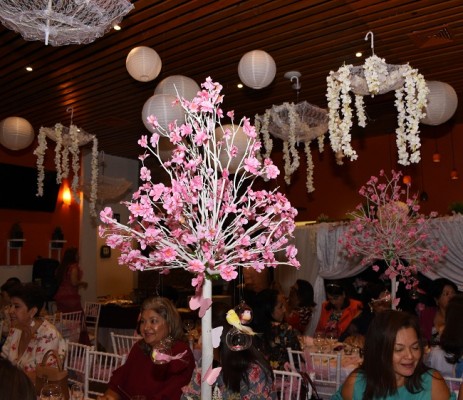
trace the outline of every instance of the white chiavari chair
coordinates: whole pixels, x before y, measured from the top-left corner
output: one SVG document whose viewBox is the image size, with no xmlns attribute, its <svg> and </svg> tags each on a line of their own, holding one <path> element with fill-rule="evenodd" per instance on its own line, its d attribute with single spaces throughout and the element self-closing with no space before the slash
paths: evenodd
<svg viewBox="0 0 463 400">
<path fill-rule="evenodd" d="M 67 348 L 66 355 L 64 361 L 64 368 L 68 373 L 68 380 L 69 384 L 78 383 L 82 384 L 83 389 L 84 393 L 84 397 L 87 398 L 88 394 L 88 381 L 86 373 L 87 366 L 88 362 L 89 352 L 94 347 L 85 345 L 78 343 L 67 341 Z"/>
<path fill-rule="evenodd" d="M 89 338 L 91 344 L 96 348 L 98 348 L 98 327 L 101 308 L 101 303 L 93 302 L 85 302 L 84 313 L 84 318 L 85 324 Z"/>
<path fill-rule="evenodd" d="M 445 380 L 451 392 L 454 392 L 457 398 L 459 393 L 460 387 L 463 382 L 463 378 L 459 378 L 451 377 L 444 376 L 444 380 Z"/>
<path fill-rule="evenodd" d="M 300 374 L 296 372 L 287 371 L 283 370 L 273 370 L 274 380 L 274 387 L 278 394 L 278 400 L 300 400 L 302 383 L 302 378 Z"/>
<path fill-rule="evenodd" d="M 116 333 L 111 331 L 110 333 L 113 353 L 121 355 L 127 355 L 130 351 L 134 344 L 142 338 L 138 335 L 125 335 Z"/>
<path fill-rule="evenodd" d="M 318 353 L 310 353 L 310 360 L 308 360 L 308 364 L 310 364 L 310 368 L 314 374 L 313 382 L 319 396 L 323 399 L 330 399 L 331 397 L 337 390 L 341 384 L 341 353 L 339 352 L 335 354 L 329 353 L 330 354 Z"/>
<path fill-rule="evenodd" d="M 103 394 L 114 370 L 124 364 L 126 357 L 112 353 L 107 353 L 94 350 L 89 350 L 86 368 L 86 378 L 87 380 L 86 385 L 88 388 L 88 397 L 93 398 Z"/>
<path fill-rule="evenodd" d="M 58 313 L 54 315 L 54 324 L 61 334 L 64 339 L 67 339 L 72 342 L 79 342 L 80 334 L 82 326 L 82 311 L 76 311 L 74 312 L 68 312 Z"/>
</svg>

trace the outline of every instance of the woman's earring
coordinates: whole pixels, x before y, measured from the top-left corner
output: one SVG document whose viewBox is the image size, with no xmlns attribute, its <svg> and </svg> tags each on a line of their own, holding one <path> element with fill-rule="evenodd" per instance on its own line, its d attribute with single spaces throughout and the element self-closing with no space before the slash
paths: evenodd
<svg viewBox="0 0 463 400">
<path fill-rule="evenodd" d="M 30 323 L 30 327 L 33 328 L 35 325 L 35 320 L 33 317 Z"/>
</svg>

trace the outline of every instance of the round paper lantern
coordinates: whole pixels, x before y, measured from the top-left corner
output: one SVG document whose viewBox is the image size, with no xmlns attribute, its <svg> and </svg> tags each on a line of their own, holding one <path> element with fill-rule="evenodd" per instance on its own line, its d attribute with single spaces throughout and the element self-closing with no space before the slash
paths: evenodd
<svg viewBox="0 0 463 400">
<path fill-rule="evenodd" d="M 426 81 L 429 89 L 429 93 L 427 98 L 428 102 L 426 109 L 426 117 L 421 120 L 421 123 L 434 126 L 442 124 L 449 120 L 454 114 L 458 105 L 458 98 L 454 89 L 447 83 L 436 81 Z"/>
<path fill-rule="evenodd" d="M 273 58 L 267 53 L 261 50 L 254 50 L 243 55 L 238 66 L 238 73 L 241 80 L 245 85 L 254 89 L 260 89 L 269 85 L 273 80 L 276 74 L 276 64 Z"/>
<path fill-rule="evenodd" d="M 33 142 L 34 138 L 34 130 L 32 126 L 26 119 L 19 117 L 8 117 L 0 122 L 0 144 L 7 148 L 11 150 L 20 150 L 26 148 Z"/>
<path fill-rule="evenodd" d="M 179 125 L 185 122 L 185 113 L 182 107 L 178 104 L 173 105 L 177 98 L 175 96 L 168 94 L 157 94 L 150 97 L 144 104 L 142 112 L 142 119 L 145 126 L 150 132 L 154 133 L 155 129 L 147 122 L 147 118 L 152 115 L 156 116 L 158 122 L 161 127 L 167 130 L 168 124 L 176 120 Z"/>
<path fill-rule="evenodd" d="M 231 174 L 235 173 L 238 168 L 240 163 L 245 155 L 246 150 L 248 141 L 248 137 L 240 126 L 237 131 L 233 141 L 233 145 L 237 147 L 238 151 L 236 157 L 232 158 L 228 169 Z M 232 140 L 233 134 L 233 125 L 222 125 L 222 127 L 218 126 L 215 130 L 216 140 L 218 141 L 223 139 L 223 133 L 227 128 L 232 132 L 229 140 Z M 223 146 L 221 152 L 219 156 L 220 162 L 223 168 L 227 166 L 229 160 L 229 156 L 225 150 L 225 146 Z"/>
<path fill-rule="evenodd" d="M 177 91 L 179 96 L 191 101 L 197 94 L 200 89 L 199 85 L 192 79 L 188 77 L 180 75 L 174 75 L 168 77 L 164 79 L 159 83 L 155 89 L 154 94 L 169 94 L 173 95 L 177 97 Z"/>
<path fill-rule="evenodd" d="M 147 82 L 156 78 L 161 71 L 162 63 L 161 59 L 156 51 L 151 48 L 144 46 L 134 48 L 130 51 L 126 59 L 126 68 L 130 75 L 135 79 L 142 82 Z"/>
</svg>

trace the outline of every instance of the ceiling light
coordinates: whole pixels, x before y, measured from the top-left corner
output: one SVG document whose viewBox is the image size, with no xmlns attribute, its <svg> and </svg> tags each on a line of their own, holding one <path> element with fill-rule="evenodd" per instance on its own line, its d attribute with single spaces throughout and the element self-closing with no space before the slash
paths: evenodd
<svg viewBox="0 0 463 400">
<path fill-rule="evenodd" d="M 243 88 L 243 84 L 242 83 L 238 83 L 237 86 L 239 89 Z"/>
<path fill-rule="evenodd" d="M 29 66 L 27 68 L 26 66 L 26 70 L 29 72 L 32 72 L 33 70 L 33 68 Z"/>
<path fill-rule="evenodd" d="M 358 59 L 359 58 L 363 56 L 363 53 L 361 52 L 356 52 L 355 55 Z"/>
<path fill-rule="evenodd" d="M 117 24 L 116 23 L 113 27 L 114 30 L 119 31 L 121 30 L 121 26 Z"/>
</svg>

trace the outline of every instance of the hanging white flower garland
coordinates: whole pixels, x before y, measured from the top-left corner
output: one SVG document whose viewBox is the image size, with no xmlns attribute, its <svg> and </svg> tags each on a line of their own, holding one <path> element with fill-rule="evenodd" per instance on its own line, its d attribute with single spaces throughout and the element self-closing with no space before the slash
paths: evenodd
<svg viewBox="0 0 463 400">
<path fill-rule="evenodd" d="M 300 165 L 300 159 L 297 147 L 298 143 L 303 142 L 305 152 L 307 159 L 307 174 L 306 183 L 308 194 L 315 190 L 313 182 L 313 174 L 314 166 L 310 149 L 310 145 L 311 141 L 317 139 L 319 151 L 323 152 L 324 135 L 327 131 L 328 127 L 328 120 L 326 110 L 314 106 L 304 101 L 296 104 L 292 103 L 284 103 L 266 110 L 264 114 L 255 116 L 255 125 L 256 131 L 260 133 L 264 146 L 264 157 L 269 158 L 273 147 L 273 141 L 270 134 L 282 140 L 283 142 L 283 155 L 285 176 L 284 177 L 286 184 L 291 184 L 291 176 L 297 169 Z"/>
<path fill-rule="evenodd" d="M 71 185 L 71 190 L 76 201 L 80 203 L 80 198 L 78 194 L 79 184 L 80 156 L 80 152 L 79 147 L 93 141 L 91 166 L 91 190 L 89 202 L 89 210 L 91 216 L 96 217 L 96 211 L 95 206 L 97 198 L 98 180 L 98 142 L 95 136 L 84 132 L 71 124 L 69 128 L 64 127 L 59 123 L 53 128 L 40 128 L 38 139 L 38 147 L 33 151 L 37 158 L 37 168 L 38 172 L 37 181 L 37 196 L 43 196 L 43 183 L 45 175 L 44 165 L 44 156 L 47 149 L 47 137 L 56 142 L 55 151 L 55 167 L 57 172 L 56 183 L 61 184 L 62 180 L 68 178 L 70 173 L 69 164 L 69 153 L 72 157 L 72 167 L 73 177 Z"/>
<path fill-rule="evenodd" d="M 395 90 L 396 96 L 395 106 L 398 112 L 398 126 L 396 130 L 398 151 L 399 156 L 398 163 L 404 165 L 420 162 L 420 155 L 419 120 L 425 117 L 425 110 L 429 91 L 424 78 L 419 72 L 408 65 L 394 65 L 386 64 L 385 60 L 373 55 L 366 59 L 364 65 L 360 67 L 355 67 L 351 65 L 344 65 L 336 72 L 331 71 L 327 79 L 327 97 L 329 112 L 329 123 L 328 127 L 331 146 L 337 157 L 338 162 L 342 163 L 342 157 L 347 156 L 351 161 L 357 159 L 358 155 L 351 145 L 352 111 L 351 106 L 352 100 L 350 92 L 355 94 L 355 105 L 359 126 L 366 127 L 366 118 L 364 109 L 363 96 L 368 94 L 372 96 Z"/>
</svg>

